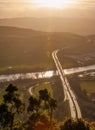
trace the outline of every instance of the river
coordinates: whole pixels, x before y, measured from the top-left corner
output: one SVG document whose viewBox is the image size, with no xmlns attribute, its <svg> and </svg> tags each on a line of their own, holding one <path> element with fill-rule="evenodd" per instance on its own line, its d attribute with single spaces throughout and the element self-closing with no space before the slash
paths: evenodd
<svg viewBox="0 0 95 130">
<path fill-rule="evenodd" d="M 89 66 L 79 67 L 67 69 L 64 69 L 64 72 L 66 75 L 71 74 L 82 72 L 91 70 L 95 70 L 95 65 L 91 65 Z"/>
<path fill-rule="evenodd" d="M 58 72 L 54 71 L 47 71 L 45 72 L 38 72 L 32 73 L 34 72 L 26 73 L 22 73 L 14 74 L 4 75 L 0 75 L 0 82 L 5 82 L 18 80 L 22 79 L 20 80 L 27 79 L 32 79 L 47 78 L 52 78 L 50 77 L 58 75 Z M 63 70 L 66 75 L 73 74 L 75 73 L 82 72 L 90 70 L 95 70 L 95 65 L 90 65 L 92 66 L 87 66 L 74 68 L 66 69 Z"/>
<path fill-rule="evenodd" d="M 46 78 L 50 78 L 55 75 L 56 75 L 58 74 L 54 71 L 48 71 L 44 72 L 38 72 L 32 73 L 34 72 L 28 73 L 22 73 L 14 74 L 4 75 L 0 75 L 0 82 L 5 82 L 18 80 L 29 79 L 33 79 Z"/>
</svg>

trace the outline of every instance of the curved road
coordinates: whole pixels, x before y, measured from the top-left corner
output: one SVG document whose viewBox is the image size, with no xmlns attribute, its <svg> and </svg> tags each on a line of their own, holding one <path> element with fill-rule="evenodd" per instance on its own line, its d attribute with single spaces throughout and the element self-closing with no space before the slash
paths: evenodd
<svg viewBox="0 0 95 130">
<path fill-rule="evenodd" d="M 79 106 L 75 95 L 73 91 L 71 90 L 70 85 L 67 79 L 67 77 L 66 77 L 62 67 L 57 56 L 58 50 L 54 50 L 56 51 L 53 51 L 52 56 L 56 66 L 61 79 L 63 87 L 64 95 L 65 96 L 64 100 L 69 100 L 69 104 L 71 113 L 71 117 L 75 119 L 78 118 L 82 118 L 82 116 L 81 111 Z"/>
</svg>

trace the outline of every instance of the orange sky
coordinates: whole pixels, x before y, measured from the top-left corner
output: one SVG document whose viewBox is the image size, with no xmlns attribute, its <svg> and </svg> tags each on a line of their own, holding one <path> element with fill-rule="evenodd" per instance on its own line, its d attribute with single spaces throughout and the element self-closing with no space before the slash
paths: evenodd
<svg viewBox="0 0 95 130">
<path fill-rule="evenodd" d="M 62 8 L 55 8 L 56 5 L 60 5 L 59 6 L 63 3 L 59 4 L 57 0 L 56 1 L 57 4 L 54 5 L 54 8 L 51 6 L 51 8 L 46 7 L 45 4 L 48 4 L 42 1 L 44 0 L 38 0 L 40 1 L 36 0 L 0 0 L 0 18 L 11 17 L 46 17 L 51 16 L 58 17 L 56 16 L 63 17 L 89 17 L 94 18 L 95 16 L 95 0 L 72 0 L 71 4 L 68 7 L 67 4 L 64 8 L 64 1 L 63 4 L 61 7 Z M 52 4 L 53 4 L 53 0 L 52 1 L 51 5 Z M 61 2 L 62 2 L 62 0 L 58 0 Z M 48 5 L 50 6 L 50 2 Z M 66 0 L 65 0 L 65 4 L 66 2 Z M 51 0 L 46 0 L 49 1 Z M 71 0 L 67 0 L 69 1 Z"/>
</svg>

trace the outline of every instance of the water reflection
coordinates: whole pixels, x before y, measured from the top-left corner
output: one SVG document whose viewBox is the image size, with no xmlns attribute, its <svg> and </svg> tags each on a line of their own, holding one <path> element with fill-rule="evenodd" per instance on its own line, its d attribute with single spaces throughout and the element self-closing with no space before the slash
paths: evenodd
<svg viewBox="0 0 95 130">
<path fill-rule="evenodd" d="M 92 70 L 95 70 L 95 65 L 90 65 L 92 66 L 87 66 L 74 68 L 68 69 L 64 69 L 64 72 L 67 76 L 67 74 L 71 74 L 81 72 Z"/>
<path fill-rule="evenodd" d="M 44 72 L 39 72 L 31 73 L 33 72 L 29 73 L 20 73 L 16 74 L 4 75 L 0 75 L 0 82 L 14 81 L 15 80 L 22 79 L 20 80 L 27 79 L 32 79 L 47 78 L 51 78 L 53 76 L 58 75 L 58 72 L 56 71 L 48 71 Z M 95 65 L 91 65 L 91 66 L 80 67 L 68 69 L 65 69 L 63 70 L 66 75 L 68 74 L 79 73 L 77 72 L 82 72 L 90 70 L 95 70 Z"/>
<path fill-rule="evenodd" d="M 4 75 L 0 75 L 0 82 L 12 81 L 20 79 L 22 80 L 23 79 L 33 79 L 46 78 L 50 78 L 58 73 L 54 72 L 56 71 L 45 71 L 47 72 L 42 72 L 30 73 L 26 73 L 16 74 Z"/>
</svg>

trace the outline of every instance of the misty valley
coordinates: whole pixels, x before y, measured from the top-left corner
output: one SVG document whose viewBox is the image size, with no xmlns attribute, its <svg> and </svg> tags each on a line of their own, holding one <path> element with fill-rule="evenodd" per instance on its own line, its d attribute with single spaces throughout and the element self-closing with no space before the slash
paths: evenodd
<svg viewBox="0 0 95 130">
<path fill-rule="evenodd" d="M 36 31 L 36 30 L 17 27 L 4 26 L 0 26 L 0 103 L 4 102 L 2 96 L 5 94 L 5 90 L 10 83 L 18 86 L 18 89 L 21 94 L 21 98 L 23 99 L 27 107 L 28 105 L 28 99 L 31 93 L 31 92 L 38 97 L 38 92 L 41 88 L 42 90 L 47 89 L 52 96 L 57 100 L 57 107 L 53 117 L 59 122 L 62 121 L 67 117 L 71 117 L 71 111 L 70 107 L 69 96 L 75 99 L 74 103 L 78 102 L 81 112 L 81 117 L 85 119 L 89 119 L 91 121 L 95 121 L 95 35 L 81 35 L 73 33 L 65 32 L 54 32 Z M 66 85 L 66 89 L 67 98 L 63 89 L 62 76 Z M 28 119 L 24 117 L 24 121 Z M 74 93 L 75 97 L 71 95 Z M 78 118 L 78 112 L 76 116 Z M 70 89 L 68 86 L 69 83 Z M 22 119 L 22 115 L 20 118 Z"/>
<path fill-rule="evenodd" d="M 0 130 L 95 130 L 95 0 L 0 0 Z"/>
</svg>

